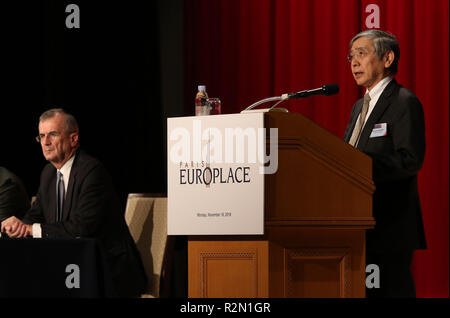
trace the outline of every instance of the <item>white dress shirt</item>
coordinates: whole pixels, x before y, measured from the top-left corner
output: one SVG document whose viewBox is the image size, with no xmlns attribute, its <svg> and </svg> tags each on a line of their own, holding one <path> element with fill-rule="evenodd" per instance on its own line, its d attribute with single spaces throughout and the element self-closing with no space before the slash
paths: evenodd
<svg viewBox="0 0 450 318">
<path fill-rule="evenodd" d="M 65 189 L 65 195 L 67 192 L 70 174 L 73 163 L 75 156 L 74 154 L 61 168 L 62 169 L 57 170 L 57 173 L 60 172 L 63 174 L 64 185 Z"/>
<path fill-rule="evenodd" d="M 371 101 L 370 99 L 368 111 L 364 124 L 364 126 L 378 100 L 382 93 L 386 87 L 391 81 L 393 78 L 389 76 L 384 78 L 370 91 L 369 90 L 365 91 L 370 95 Z"/>
<path fill-rule="evenodd" d="M 388 76 L 388 77 L 383 78 L 373 89 L 369 91 L 367 88 L 366 93 L 367 94 L 369 94 L 370 98 L 369 106 L 365 120 L 362 129 L 363 129 L 380 96 L 388 84 L 392 81 L 393 77 Z M 360 119 L 361 114 L 360 114 L 357 119 L 357 123 L 361 120 Z M 361 135 L 360 135 L 356 143 L 355 147 L 358 145 L 359 139 Z M 355 127 L 357 127 L 356 123 Z"/>
</svg>

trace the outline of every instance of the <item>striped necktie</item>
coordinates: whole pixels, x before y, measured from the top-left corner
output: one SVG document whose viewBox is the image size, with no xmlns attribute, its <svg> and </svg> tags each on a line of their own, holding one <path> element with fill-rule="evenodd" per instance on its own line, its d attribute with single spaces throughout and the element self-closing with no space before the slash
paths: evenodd
<svg viewBox="0 0 450 318">
<path fill-rule="evenodd" d="M 362 131 L 367 114 L 369 106 L 369 103 L 371 99 L 369 94 L 367 92 L 364 97 L 363 105 L 361 110 L 360 117 L 355 126 L 349 142 L 349 144 L 355 147 L 356 147 L 358 141 Z"/>
<path fill-rule="evenodd" d="M 56 211 L 57 211 L 56 219 L 57 223 L 62 221 L 62 212 L 64 200 L 65 192 L 64 181 L 63 176 L 61 172 L 58 172 L 57 175 L 57 207 Z"/>
</svg>

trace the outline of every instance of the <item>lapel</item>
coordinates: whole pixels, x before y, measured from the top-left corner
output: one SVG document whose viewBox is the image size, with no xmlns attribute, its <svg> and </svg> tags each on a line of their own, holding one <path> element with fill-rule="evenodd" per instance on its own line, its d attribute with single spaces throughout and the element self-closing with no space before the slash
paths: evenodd
<svg viewBox="0 0 450 318">
<path fill-rule="evenodd" d="M 48 193 L 48 216 L 46 216 L 47 219 L 49 223 L 53 223 L 56 222 L 56 210 L 57 206 L 56 193 L 57 192 L 56 185 L 56 169 L 54 169 L 56 168 L 50 169 L 50 176 L 47 193 Z"/>
<path fill-rule="evenodd" d="M 361 111 L 363 102 L 363 99 L 361 99 L 357 101 L 352 112 L 352 115 L 349 122 L 348 127 L 346 130 L 345 136 L 344 137 L 344 141 L 348 143 L 350 139 L 355 126 L 357 121 L 357 119 Z"/>
<path fill-rule="evenodd" d="M 63 220 L 68 220 L 72 206 L 74 189 L 76 184 L 77 178 L 78 169 L 76 168 L 78 167 L 79 151 L 77 151 L 75 155 L 75 158 L 71 169 L 67 191 L 64 202 L 63 207 L 63 217 L 62 215 Z"/>
<path fill-rule="evenodd" d="M 363 151 L 369 139 L 369 137 L 375 124 L 379 121 L 381 117 L 391 103 L 391 96 L 394 91 L 398 86 L 394 78 L 387 86 L 383 92 L 378 100 L 367 121 L 364 127 L 358 144 L 356 149 Z"/>
</svg>

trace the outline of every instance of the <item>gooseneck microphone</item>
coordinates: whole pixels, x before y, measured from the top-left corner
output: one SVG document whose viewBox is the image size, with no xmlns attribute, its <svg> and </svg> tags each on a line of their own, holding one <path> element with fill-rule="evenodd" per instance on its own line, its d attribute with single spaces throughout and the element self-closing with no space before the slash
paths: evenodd
<svg viewBox="0 0 450 318">
<path fill-rule="evenodd" d="M 288 99 L 304 98 L 307 97 L 317 95 L 322 95 L 327 96 L 337 94 L 339 91 L 339 86 L 336 84 L 326 84 L 319 88 L 308 90 L 300 91 L 296 93 L 288 93 Z"/>
<path fill-rule="evenodd" d="M 275 101 L 279 101 L 267 110 L 270 110 L 274 108 L 282 102 L 289 99 L 303 98 L 316 95 L 322 95 L 327 96 L 337 94 L 339 91 L 339 86 L 336 84 L 326 84 L 319 88 L 308 90 L 301 91 L 294 93 L 288 93 L 278 96 L 266 98 L 255 103 L 249 106 L 244 110 L 240 113 L 248 111 L 257 106 L 266 102 Z"/>
</svg>

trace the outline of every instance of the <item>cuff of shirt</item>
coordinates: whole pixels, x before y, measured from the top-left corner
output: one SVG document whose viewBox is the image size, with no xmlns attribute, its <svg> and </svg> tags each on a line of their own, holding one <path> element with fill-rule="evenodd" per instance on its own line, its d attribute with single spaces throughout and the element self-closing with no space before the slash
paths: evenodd
<svg viewBox="0 0 450 318">
<path fill-rule="evenodd" d="M 41 225 L 38 223 L 34 223 L 32 226 L 32 234 L 33 238 L 42 238 L 42 232 Z"/>
</svg>

